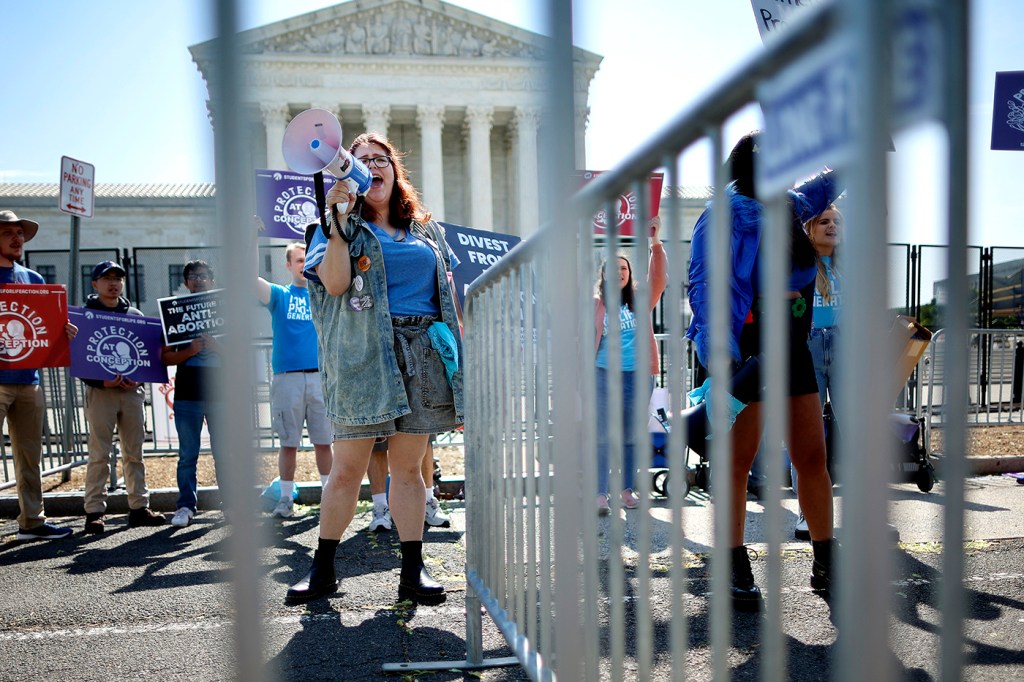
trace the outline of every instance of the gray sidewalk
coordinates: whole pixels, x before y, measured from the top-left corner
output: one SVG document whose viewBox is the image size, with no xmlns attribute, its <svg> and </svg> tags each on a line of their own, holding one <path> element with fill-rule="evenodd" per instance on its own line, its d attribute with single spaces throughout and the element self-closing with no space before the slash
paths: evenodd
<svg viewBox="0 0 1024 682">
<path fill-rule="evenodd" d="M 231 679 L 232 626 L 229 551 L 232 530 L 218 511 L 201 511 L 192 527 L 128 529 L 124 516 L 111 517 L 106 534 L 49 542 L 13 543 L 14 520 L 0 520 L 0 657 L 17 667 L 0 666 L 0 680 L 88 680 L 137 679 L 206 681 Z M 399 541 L 395 532 L 377 535 L 364 531 L 370 515 L 365 505 L 343 539 L 336 563 L 342 583 L 337 595 L 302 606 L 284 605 L 284 590 L 305 572 L 318 534 L 317 508 L 306 506 L 304 515 L 282 521 L 263 516 L 260 520 L 263 590 L 260 596 L 265 658 L 275 680 L 384 680 L 382 663 L 462 660 L 465 656 L 465 509 L 461 503 L 446 502 L 454 527 L 425 532 L 429 569 L 450 589 L 446 604 L 412 609 L 396 603 Z M 1024 488 L 1005 476 L 967 480 L 967 622 L 967 679 L 1024 679 L 1024 514 Z M 901 677 L 918 680 L 935 679 L 938 654 L 938 584 L 941 579 L 941 483 L 930 496 L 910 485 L 894 486 L 891 516 L 905 540 L 896 554 L 892 657 Z M 790 679 L 826 679 L 839 637 L 829 605 L 807 589 L 810 556 L 805 543 L 789 543 L 783 567 L 783 618 Z M 685 608 L 691 639 L 686 664 L 688 680 L 710 680 L 708 635 L 710 523 L 711 505 L 706 495 L 694 494 L 684 505 L 689 550 L 695 553 L 688 578 Z M 737 613 L 730 659 L 735 680 L 757 680 L 760 657 L 759 616 Z M 683 615 L 669 612 L 669 577 L 656 573 L 651 583 L 656 679 L 665 679 L 673 664 L 667 650 L 669 623 Z M 758 552 L 753 572 L 764 585 L 763 507 L 752 499 L 748 501 L 750 542 Z M 635 594 L 636 566 L 629 559 L 636 544 L 638 513 L 628 512 L 625 550 L 627 595 Z M 653 501 L 651 541 L 665 553 L 669 528 L 666 501 Z M 484 650 L 487 657 L 503 657 L 511 653 L 489 618 L 484 618 Z M 602 592 L 593 596 L 603 614 L 609 607 L 607 550 L 600 566 Z M 517 667 L 480 672 L 483 680 L 525 680 L 527 676 Z M 426 680 L 477 680 L 460 672 L 446 671 L 407 678 Z M 84 519 L 77 516 L 53 519 L 81 531 Z M 795 512 L 794 499 L 785 499 L 786 508 Z M 627 642 L 627 656 L 636 649 L 634 641 Z"/>
</svg>

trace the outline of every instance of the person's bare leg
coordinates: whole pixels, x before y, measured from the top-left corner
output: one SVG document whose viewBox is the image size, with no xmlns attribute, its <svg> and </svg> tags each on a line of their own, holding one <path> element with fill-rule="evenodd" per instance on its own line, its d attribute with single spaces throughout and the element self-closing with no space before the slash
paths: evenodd
<svg viewBox="0 0 1024 682">
<path fill-rule="evenodd" d="M 421 469 L 421 474 L 424 488 L 433 488 L 433 475 L 434 471 L 433 460 L 433 448 L 428 439 L 422 460 Z"/>
<path fill-rule="evenodd" d="M 387 489 L 387 477 L 389 473 L 389 450 L 373 451 L 366 472 L 369 483 L 371 495 L 384 494 Z"/>
<path fill-rule="evenodd" d="M 320 538 L 339 540 L 354 516 L 360 487 L 367 468 L 374 438 L 335 441 L 333 445 L 333 464 L 327 484 L 323 489 L 320 514 Z"/>
<path fill-rule="evenodd" d="M 761 402 L 756 402 L 748 405 L 738 416 L 731 431 L 733 450 L 732 457 L 731 504 L 730 547 L 738 547 L 744 544 L 747 484 L 750 470 L 758 449 L 761 435 Z"/>
<path fill-rule="evenodd" d="M 422 474 L 422 460 L 428 437 L 424 435 L 399 433 L 389 439 L 388 463 L 391 473 L 390 506 L 392 517 L 397 525 L 401 541 L 422 540 L 425 507 L 424 488 Z"/>
<path fill-rule="evenodd" d="M 425 513 L 425 502 L 422 472 L 422 463 L 428 436 L 399 433 L 389 439 L 389 464 L 392 477 L 390 495 L 392 515 L 399 532 L 402 562 L 399 586 L 399 597 L 436 603 L 445 599 L 445 587 L 434 580 L 424 566 L 422 551 L 422 542 Z"/>
<path fill-rule="evenodd" d="M 315 443 L 314 448 L 315 458 L 318 471 L 321 476 L 328 476 L 331 471 L 333 463 L 332 445 L 328 444 L 316 445 Z"/>
<path fill-rule="evenodd" d="M 789 448 L 791 460 L 799 475 L 798 498 L 801 509 L 807 522 L 811 539 L 817 541 L 827 540 L 833 538 L 833 506 L 832 483 L 827 469 L 824 431 L 821 413 L 822 409 L 818 393 L 791 397 L 790 402 Z"/>
<path fill-rule="evenodd" d="M 330 474 L 322 490 L 319 537 L 309 572 L 288 590 L 286 598 L 291 602 L 306 601 L 331 594 L 337 589 L 338 583 L 334 565 L 336 551 L 342 536 L 354 516 L 360 488 L 368 464 L 374 438 L 365 438 L 353 440 L 336 440 L 333 444 L 333 462 Z"/>
<path fill-rule="evenodd" d="M 296 467 L 297 447 L 289 447 L 281 446 L 278 455 L 278 463 L 279 477 L 281 481 L 294 481 Z"/>
</svg>

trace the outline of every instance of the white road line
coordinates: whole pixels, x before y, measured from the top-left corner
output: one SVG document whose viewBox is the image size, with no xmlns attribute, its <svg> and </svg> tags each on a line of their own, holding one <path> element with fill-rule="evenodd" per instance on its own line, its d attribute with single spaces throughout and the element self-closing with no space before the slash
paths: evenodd
<svg viewBox="0 0 1024 682">
<path fill-rule="evenodd" d="M 0 642 L 74 638 L 100 637 L 110 635 L 143 635 L 172 632 L 207 631 L 234 627 L 234 622 L 230 620 L 204 620 L 193 622 L 181 623 L 145 624 L 126 626 L 100 626 L 87 628 L 32 629 L 18 632 L 0 632 Z M 338 622 L 347 627 L 357 626 L 370 619 L 377 617 L 376 611 L 343 611 L 345 612 L 309 615 L 277 616 L 267 619 L 265 623 L 271 625 L 315 624 L 321 622 Z M 464 607 L 431 607 L 419 606 L 416 611 L 417 618 L 444 617 L 464 617 L 465 611 Z M 396 609 L 396 616 L 400 613 Z"/>
</svg>

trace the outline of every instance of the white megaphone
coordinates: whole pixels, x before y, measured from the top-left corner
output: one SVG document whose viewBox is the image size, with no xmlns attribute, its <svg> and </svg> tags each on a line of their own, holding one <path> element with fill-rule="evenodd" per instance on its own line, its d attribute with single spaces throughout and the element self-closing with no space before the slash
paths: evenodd
<svg viewBox="0 0 1024 682">
<path fill-rule="evenodd" d="M 334 114 L 324 109 L 314 108 L 303 111 L 295 116 L 288 125 L 282 143 L 282 152 L 286 163 L 294 171 L 310 175 L 320 172 L 326 172 L 347 183 L 352 191 L 360 197 L 371 188 L 372 176 L 367 166 L 350 155 L 342 146 L 342 125 Z"/>
</svg>

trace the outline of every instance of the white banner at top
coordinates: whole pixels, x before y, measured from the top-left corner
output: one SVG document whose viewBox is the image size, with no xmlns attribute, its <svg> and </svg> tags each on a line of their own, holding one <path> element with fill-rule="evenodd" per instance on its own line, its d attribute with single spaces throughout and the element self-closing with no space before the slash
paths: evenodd
<svg viewBox="0 0 1024 682">
<path fill-rule="evenodd" d="M 822 0 L 751 0 L 752 7 L 762 43 L 768 40 L 767 36 L 779 30 L 792 18 L 793 14 Z"/>
</svg>

